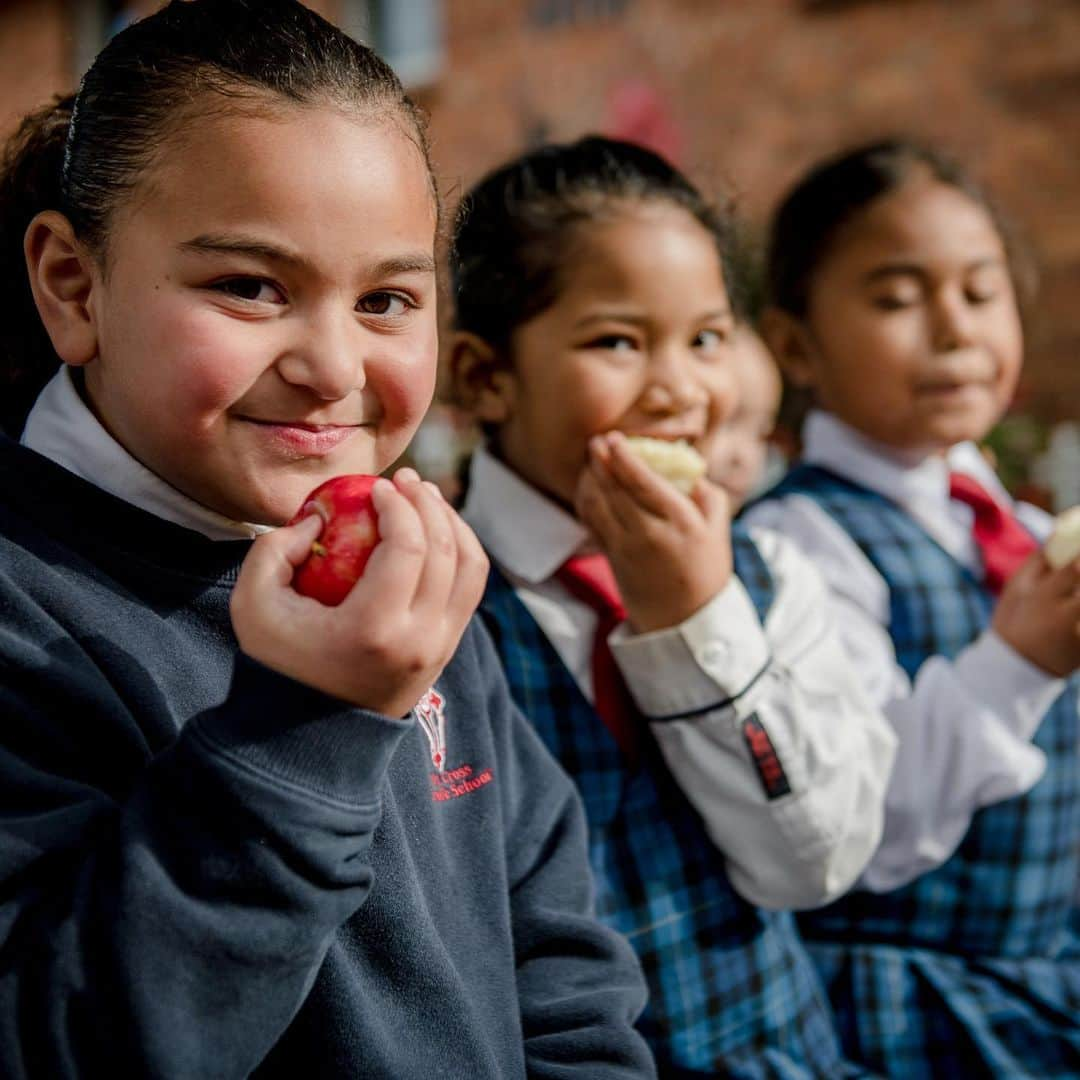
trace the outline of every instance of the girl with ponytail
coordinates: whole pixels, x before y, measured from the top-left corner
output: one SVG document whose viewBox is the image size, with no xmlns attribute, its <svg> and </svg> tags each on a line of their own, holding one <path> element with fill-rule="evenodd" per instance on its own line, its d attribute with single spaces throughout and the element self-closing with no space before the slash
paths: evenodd
<svg viewBox="0 0 1080 1080">
<path fill-rule="evenodd" d="M 179 1 L 117 35 L 94 62 L 77 93 L 28 119 L 8 149 L 0 189 L 6 306 L 2 322 L 3 438 L 0 442 L 0 1071 L 4 1077 L 384 1077 L 651 1077 L 649 1053 L 632 1028 L 645 992 L 629 946 L 593 919 L 582 810 L 572 786 L 514 708 L 489 641 L 472 621 L 487 569 L 478 541 L 432 487 L 404 468 L 372 489 L 381 538 L 359 583 L 337 608 L 297 594 L 289 583 L 322 529 L 318 515 L 285 526 L 312 488 L 341 473 L 379 474 L 398 458 L 429 405 L 436 368 L 434 244 L 439 211 L 421 121 L 393 73 L 376 56 L 293 0 Z"/>
</svg>

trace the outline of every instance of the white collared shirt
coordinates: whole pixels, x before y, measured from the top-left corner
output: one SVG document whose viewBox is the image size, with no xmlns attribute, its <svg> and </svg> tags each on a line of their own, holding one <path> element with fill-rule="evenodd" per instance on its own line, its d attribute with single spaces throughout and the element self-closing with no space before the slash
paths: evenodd
<svg viewBox="0 0 1080 1080">
<path fill-rule="evenodd" d="M 796 542 L 819 567 L 829 586 L 834 619 L 864 687 L 887 714 L 901 740 L 888 793 L 884 837 L 860 884 L 878 892 L 896 888 L 946 861 L 961 842 L 977 809 L 1028 792 L 1045 771 L 1045 755 L 1029 741 L 1065 683 L 1030 664 L 989 628 L 953 660 L 933 656 L 919 670 L 913 683 L 898 664 L 888 630 L 890 606 L 888 585 L 846 532 L 813 499 L 795 495 L 753 506 L 745 516 L 750 525 L 775 529 Z M 980 573 L 982 561 L 972 538 L 972 510 L 949 496 L 949 472 L 964 472 L 977 480 L 1039 538 L 1047 537 L 1052 519 L 1034 506 L 1013 503 L 974 444 L 959 444 L 943 455 L 908 455 L 879 445 L 824 412 L 814 411 L 805 424 L 803 461 L 831 470 L 896 502 L 960 563 Z"/>
<path fill-rule="evenodd" d="M 49 382 L 38 397 L 27 419 L 19 442 L 107 492 L 159 517 L 201 533 L 211 539 L 228 540 L 253 537 L 272 527 L 234 521 L 198 503 L 174 488 L 135 459 L 107 432 L 83 400 L 74 383 L 70 368 L 64 365 Z"/>
<path fill-rule="evenodd" d="M 763 628 L 743 585 L 735 578 L 706 605 L 678 627 L 635 635 L 625 623 L 615 629 L 608 641 L 638 707 L 646 717 L 678 717 L 651 723 L 669 768 L 704 821 L 725 862 L 733 886 L 752 903 L 771 908 L 812 907 L 843 893 L 861 872 L 879 840 L 884 795 L 896 738 L 861 690 L 828 619 L 821 578 L 791 544 L 772 533 L 756 532 L 754 538 L 773 575 L 777 596 Z M 595 610 L 570 594 L 553 574 L 589 540 L 580 523 L 481 448 L 474 456 L 463 515 L 556 650 L 587 699 L 592 700 L 591 645 L 596 624 Z M 753 714 L 766 729 L 786 776 L 791 793 L 769 800 L 746 741 L 742 723 Z"/>
</svg>

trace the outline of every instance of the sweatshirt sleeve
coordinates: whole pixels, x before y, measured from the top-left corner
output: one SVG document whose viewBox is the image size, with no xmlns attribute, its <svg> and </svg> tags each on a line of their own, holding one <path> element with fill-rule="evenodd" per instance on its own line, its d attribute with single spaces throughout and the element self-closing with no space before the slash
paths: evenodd
<svg viewBox="0 0 1080 1080">
<path fill-rule="evenodd" d="M 499 746 L 507 826 L 506 844 L 517 980 L 528 1076 L 537 1080 L 625 1080 L 656 1075 L 650 1052 L 633 1026 L 646 1002 L 646 987 L 636 956 L 624 938 L 601 924 L 595 916 L 593 882 L 588 860 L 584 811 L 574 785 L 512 701 L 487 632 L 478 635 L 489 709 Z"/>
<path fill-rule="evenodd" d="M 95 665 L 72 638 L 54 634 L 50 645 L 26 641 L 5 617 L 0 639 L 0 1074 L 12 1080 L 100 1076 L 245 1077 L 253 1070 L 288 1025 L 313 983 L 333 933 L 364 901 L 370 886 L 369 847 L 381 813 L 380 793 L 387 764 L 408 723 L 348 707 L 240 656 L 226 701 L 192 719 L 156 756 Z"/>
</svg>

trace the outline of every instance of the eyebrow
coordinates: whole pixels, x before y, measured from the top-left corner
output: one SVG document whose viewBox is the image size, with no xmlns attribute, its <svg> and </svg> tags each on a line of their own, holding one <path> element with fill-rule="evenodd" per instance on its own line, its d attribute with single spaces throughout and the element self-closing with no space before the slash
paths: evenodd
<svg viewBox="0 0 1080 1080">
<path fill-rule="evenodd" d="M 922 264 L 898 262 L 878 266 L 863 275 L 863 281 L 868 284 L 895 276 L 909 276 L 920 277 L 926 275 L 926 269 Z M 987 267 L 1005 265 L 1005 260 L 999 256 L 987 256 L 975 260 L 965 266 L 965 272 L 971 272 Z"/>
<path fill-rule="evenodd" d="M 235 254 L 296 267 L 309 266 L 309 261 L 292 250 L 243 234 L 202 234 L 179 245 L 180 249 L 198 254 Z M 436 265 L 433 256 L 421 252 L 383 259 L 367 270 L 369 274 L 378 277 L 409 273 L 435 273 Z"/>
<path fill-rule="evenodd" d="M 587 315 L 575 323 L 574 329 L 581 329 L 598 322 L 623 322 L 638 326 L 647 325 L 651 320 L 645 316 L 615 311 L 607 311 Z M 734 318 L 731 308 L 723 308 L 703 313 L 696 321 L 703 322 Z"/>
</svg>

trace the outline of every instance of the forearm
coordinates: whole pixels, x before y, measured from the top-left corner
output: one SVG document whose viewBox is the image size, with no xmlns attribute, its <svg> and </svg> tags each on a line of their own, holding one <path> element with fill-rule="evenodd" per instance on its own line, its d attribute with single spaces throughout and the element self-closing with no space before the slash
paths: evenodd
<svg viewBox="0 0 1080 1080">
<path fill-rule="evenodd" d="M 652 729 L 672 773 L 701 816 L 725 860 L 733 884 L 751 902 L 771 909 L 819 906 L 848 888 L 867 862 L 880 835 L 883 799 L 895 741 L 884 720 L 857 684 L 824 612 L 824 590 L 813 570 L 789 548 L 768 545 L 777 593 L 765 628 L 736 583 L 679 630 L 684 650 L 696 665 L 672 679 L 687 705 L 693 687 L 710 704 L 661 717 L 652 714 Z M 650 666 L 639 652 L 637 663 L 624 665 L 640 702 L 652 706 L 644 680 Z M 658 654 L 652 670 L 665 671 Z"/>
<path fill-rule="evenodd" d="M 800 683 L 798 673 L 774 663 L 745 695 L 729 708 L 699 717 L 654 724 L 652 728 L 668 765 L 698 812 L 724 858 L 732 885 L 750 902 L 769 909 L 798 909 L 821 905 L 848 890 L 870 859 L 881 835 L 884 796 L 896 743 L 880 715 L 842 678 L 831 686 Z"/>
<path fill-rule="evenodd" d="M 45 778 L 29 765 L 11 770 L 3 798 L 10 810 L 3 848 L 15 857 L 6 882 L 4 949 L 10 959 L 0 979 L 0 1071 L 15 1078 L 125 1074 L 170 1077 L 248 1075 L 281 1034 L 308 992 L 334 930 L 362 904 L 371 881 L 365 855 L 380 814 L 378 783 L 397 735 L 398 722 L 332 706 L 329 699 L 243 663 L 230 697 L 222 707 L 192 720 L 171 747 L 146 766 L 123 803 L 75 784 L 54 787 L 52 811 L 28 821 L 26 814 Z"/>
<path fill-rule="evenodd" d="M 969 830 L 973 817 L 981 808 L 1024 794 L 1038 782 L 1046 767 L 1045 755 L 1030 740 L 1046 707 L 1037 688 L 1029 695 L 1001 696 L 992 706 L 983 699 L 993 691 L 996 680 L 1009 675 L 1002 669 L 981 679 L 965 652 L 954 662 L 935 656 L 922 665 L 907 693 L 897 694 L 884 704 L 885 712 L 901 739 L 887 797 L 884 838 L 862 878 L 862 886 L 874 891 L 892 890 L 941 865 L 952 855 Z"/>
</svg>

